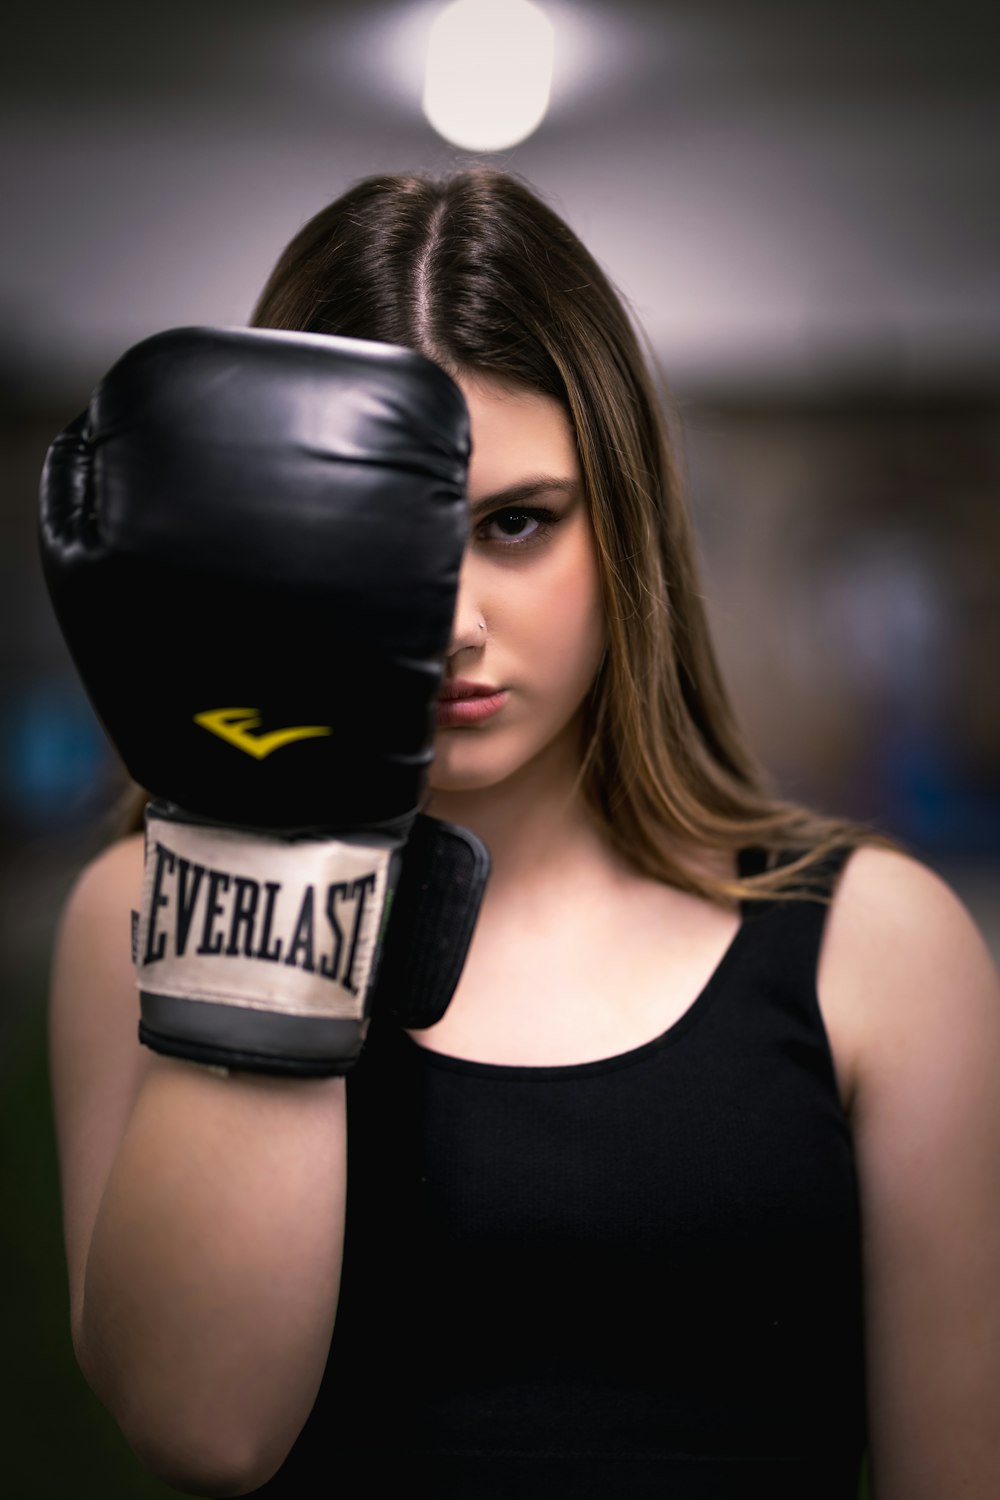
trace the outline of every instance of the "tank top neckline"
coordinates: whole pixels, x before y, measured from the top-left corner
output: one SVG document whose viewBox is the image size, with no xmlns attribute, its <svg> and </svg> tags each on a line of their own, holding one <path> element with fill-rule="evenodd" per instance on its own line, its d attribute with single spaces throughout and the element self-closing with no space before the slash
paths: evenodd
<svg viewBox="0 0 1000 1500">
<path fill-rule="evenodd" d="M 428 1067 L 450 1072 L 496 1079 L 570 1079 L 601 1075 L 639 1064 L 681 1039 L 709 1007 L 727 977 L 747 939 L 751 902 L 743 901 L 740 906 L 740 924 L 701 990 L 676 1020 L 651 1039 L 624 1051 L 601 1058 L 566 1064 L 511 1064 L 491 1063 L 459 1057 L 418 1043 L 403 1027 L 395 1028 L 406 1050 Z M 743 878 L 764 869 L 766 857 L 762 849 L 740 849 L 738 856 L 739 874 Z M 751 903 L 762 911 L 762 904 Z"/>
</svg>

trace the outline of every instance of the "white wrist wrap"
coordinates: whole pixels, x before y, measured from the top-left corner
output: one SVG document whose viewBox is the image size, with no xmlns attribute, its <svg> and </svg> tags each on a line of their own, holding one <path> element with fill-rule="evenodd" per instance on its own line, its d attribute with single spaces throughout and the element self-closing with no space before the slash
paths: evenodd
<svg viewBox="0 0 1000 1500">
<path fill-rule="evenodd" d="M 149 993 L 301 1016 L 361 1019 L 372 973 L 386 902 L 390 863 L 396 843 L 373 834 L 358 840 L 316 839 L 289 841 L 224 828 L 179 822 L 147 815 L 145 872 L 136 951 L 138 988 Z"/>
</svg>

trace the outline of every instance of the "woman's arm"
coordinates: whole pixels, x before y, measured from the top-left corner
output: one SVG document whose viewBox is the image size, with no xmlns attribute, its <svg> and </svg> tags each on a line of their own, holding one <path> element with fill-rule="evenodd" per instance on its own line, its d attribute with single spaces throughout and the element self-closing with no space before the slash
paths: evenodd
<svg viewBox="0 0 1000 1500">
<path fill-rule="evenodd" d="M 149 1052 L 137 1040 L 138 998 L 129 956 L 129 911 L 137 904 L 142 871 L 141 839 L 108 850 L 84 872 L 67 901 L 56 946 L 49 1019 L 50 1062 L 62 1185 L 73 1343 L 83 1374 L 145 1466 L 178 1489 L 205 1494 L 241 1493 L 264 1480 L 282 1461 L 308 1416 L 322 1377 L 336 1311 L 343 1229 L 346 1131 L 343 1078 L 295 1080 L 234 1073 L 227 1079 L 182 1061 Z"/>
<path fill-rule="evenodd" d="M 874 1500 L 990 1500 L 1000 1495 L 1000 978 L 984 940 L 966 909 L 947 885 L 925 865 L 888 851 L 862 848 L 849 861 L 829 917 L 828 945 L 837 993 L 848 994 L 861 1039 L 852 1118 L 862 1198 L 872 1487 Z"/>
</svg>

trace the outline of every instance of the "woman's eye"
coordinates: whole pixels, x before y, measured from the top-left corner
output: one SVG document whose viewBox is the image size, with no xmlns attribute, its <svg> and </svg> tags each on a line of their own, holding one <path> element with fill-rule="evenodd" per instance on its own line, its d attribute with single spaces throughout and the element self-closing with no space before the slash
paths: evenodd
<svg viewBox="0 0 1000 1500">
<path fill-rule="evenodd" d="M 486 534 L 486 541 L 507 549 L 529 546 L 544 540 L 558 520 L 557 516 L 548 510 L 537 508 L 514 508 L 495 512 L 482 523 L 482 530 L 487 533 L 493 527 L 493 535 Z"/>
</svg>

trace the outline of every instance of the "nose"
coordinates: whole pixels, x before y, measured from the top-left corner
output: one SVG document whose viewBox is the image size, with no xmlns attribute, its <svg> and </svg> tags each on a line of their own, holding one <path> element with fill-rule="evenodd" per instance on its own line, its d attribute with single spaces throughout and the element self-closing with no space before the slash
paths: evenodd
<svg viewBox="0 0 1000 1500">
<path fill-rule="evenodd" d="M 470 568 L 470 559 L 467 553 L 460 570 L 458 590 L 448 651 L 449 658 L 466 649 L 482 647 L 486 640 L 487 632 L 480 594 L 475 585 L 474 569 Z"/>
</svg>

